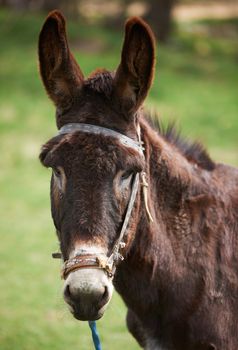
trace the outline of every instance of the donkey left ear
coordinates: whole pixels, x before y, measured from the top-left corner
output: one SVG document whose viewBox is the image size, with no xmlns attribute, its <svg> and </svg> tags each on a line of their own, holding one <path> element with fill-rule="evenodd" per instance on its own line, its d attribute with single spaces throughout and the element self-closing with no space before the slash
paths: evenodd
<svg viewBox="0 0 238 350">
<path fill-rule="evenodd" d="M 116 95 L 118 96 L 123 109 L 124 110 L 129 113 L 133 113 L 140 107 L 147 95 L 153 80 L 155 63 L 155 41 L 154 36 L 150 28 L 141 18 L 133 17 L 127 21 L 125 28 L 125 35 L 120 64 L 116 72 L 115 79 L 115 83 Z"/>
<path fill-rule="evenodd" d="M 41 76 L 47 92 L 50 97 L 58 108 L 62 110 L 69 108 L 75 95 L 80 91 L 84 79 L 81 70 L 69 49 L 66 31 L 66 25 L 64 17 L 58 10 L 50 12 L 44 24 L 39 37 L 39 59 Z"/>
</svg>

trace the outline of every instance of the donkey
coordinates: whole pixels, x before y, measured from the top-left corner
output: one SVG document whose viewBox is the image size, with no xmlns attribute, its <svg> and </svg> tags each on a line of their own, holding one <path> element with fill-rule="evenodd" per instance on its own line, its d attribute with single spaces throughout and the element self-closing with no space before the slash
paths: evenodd
<svg viewBox="0 0 238 350">
<path fill-rule="evenodd" d="M 62 273 L 64 280 L 64 298 L 75 318 L 81 320 L 96 320 L 103 316 L 112 295 L 114 286 L 128 307 L 127 326 L 142 348 L 149 350 L 238 350 L 238 210 L 238 169 L 215 163 L 200 144 L 188 144 L 171 128 L 166 131 L 151 123 L 141 108 L 153 80 L 155 61 L 155 40 L 150 28 L 142 19 L 134 17 L 127 21 L 120 63 L 116 71 L 96 70 L 86 79 L 68 47 L 64 18 L 59 11 L 53 11 L 48 15 L 39 36 L 39 56 L 40 72 L 46 91 L 56 106 L 56 124 L 60 132 L 42 147 L 40 159 L 44 166 L 52 168 L 51 189 L 51 211 L 60 244 L 61 255 L 64 262 Z"/>
</svg>

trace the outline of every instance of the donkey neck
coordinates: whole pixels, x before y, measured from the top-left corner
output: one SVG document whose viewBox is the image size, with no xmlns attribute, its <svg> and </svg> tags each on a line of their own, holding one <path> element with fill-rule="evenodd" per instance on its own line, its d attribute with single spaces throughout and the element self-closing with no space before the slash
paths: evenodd
<svg viewBox="0 0 238 350">
<path fill-rule="evenodd" d="M 170 234 L 173 235 L 178 229 L 186 232 L 190 229 L 186 211 L 184 207 L 184 200 L 188 197 L 192 186 L 196 187 L 196 177 L 194 177 L 194 171 L 193 167 L 184 156 L 180 153 L 178 149 L 167 141 L 148 125 L 148 123 L 142 118 L 141 125 L 142 138 L 145 146 L 146 172 L 149 184 L 148 199 L 148 204 L 152 215 L 154 219 L 154 223 L 150 223 L 147 217 L 143 203 L 143 199 L 141 199 L 141 209 L 138 224 L 138 231 L 135 243 L 135 247 L 137 247 L 137 241 L 143 241 L 143 244 L 139 244 L 138 254 L 142 257 L 146 257 L 149 263 L 154 264 L 153 259 L 162 259 L 160 266 L 166 265 L 169 269 L 175 263 L 177 259 L 170 241 Z M 161 247 L 164 253 L 161 254 Z"/>
<path fill-rule="evenodd" d="M 185 158 L 174 145 L 171 144 L 150 127 L 143 118 L 140 123 L 141 127 L 142 138 L 145 146 L 146 170 L 149 186 L 148 203 L 154 222 L 150 223 L 145 211 L 142 194 L 141 194 L 139 214 L 137 218 L 137 229 L 134 240 L 127 258 L 121 267 L 116 282 L 116 286 L 125 299 L 127 303 L 133 302 L 128 295 L 127 291 L 122 290 L 121 285 L 127 284 L 130 291 L 134 282 L 138 289 L 137 297 L 145 298 L 146 286 L 156 284 L 156 290 L 168 291 L 170 286 L 174 283 L 184 283 L 183 278 L 187 273 L 185 270 L 188 249 L 193 249 L 193 245 L 196 245 L 196 238 L 192 234 L 191 214 L 186 205 L 186 200 L 195 193 L 198 187 L 201 191 L 199 178 L 196 174 L 196 167 Z M 150 299 L 153 293 L 147 296 Z M 141 293 L 139 291 L 141 285 Z M 193 242 L 189 239 L 192 238 Z"/>
</svg>

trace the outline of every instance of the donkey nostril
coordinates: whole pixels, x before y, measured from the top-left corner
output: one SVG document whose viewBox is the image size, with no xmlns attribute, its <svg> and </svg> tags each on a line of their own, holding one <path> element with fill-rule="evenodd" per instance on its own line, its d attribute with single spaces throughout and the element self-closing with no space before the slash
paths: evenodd
<svg viewBox="0 0 238 350">
<path fill-rule="evenodd" d="M 79 291 L 78 289 L 74 289 L 69 283 L 65 288 L 64 293 L 64 297 L 67 303 L 71 302 L 69 303 L 75 302 L 79 302 L 79 300 L 80 296 Z"/>
<path fill-rule="evenodd" d="M 101 301 L 106 303 L 108 299 L 109 295 L 108 287 L 106 286 L 105 285 L 105 289 L 103 294 L 102 297 Z"/>
<path fill-rule="evenodd" d="M 71 296 L 70 287 L 68 284 L 65 288 L 64 293 L 65 298 L 67 299 L 71 299 Z"/>
</svg>

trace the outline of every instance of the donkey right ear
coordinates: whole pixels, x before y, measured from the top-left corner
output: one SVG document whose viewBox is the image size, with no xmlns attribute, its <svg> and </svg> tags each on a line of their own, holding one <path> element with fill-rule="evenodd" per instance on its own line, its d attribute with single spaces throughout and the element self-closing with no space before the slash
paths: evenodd
<svg viewBox="0 0 238 350">
<path fill-rule="evenodd" d="M 50 12 L 46 20 L 40 33 L 38 52 L 39 56 L 40 72 L 44 85 L 48 94 L 58 108 L 62 110 L 68 109 L 71 106 L 74 96 L 78 93 L 82 86 L 83 82 L 83 75 L 79 67 L 69 49 L 66 33 L 65 24 L 65 20 L 63 16 L 59 11 L 55 10 L 55 11 Z"/>
<path fill-rule="evenodd" d="M 154 74 L 155 60 L 155 41 L 154 36 L 149 26 L 141 19 L 137 17 L 133 17 L 127 21 L 125 28 L 125 35 L 120 64 L 116 72 L 115 81 L 116 94 L 124 110 L 132 114 L 140 107 L 146 97 L 152 83 Z"/>
</svg>

